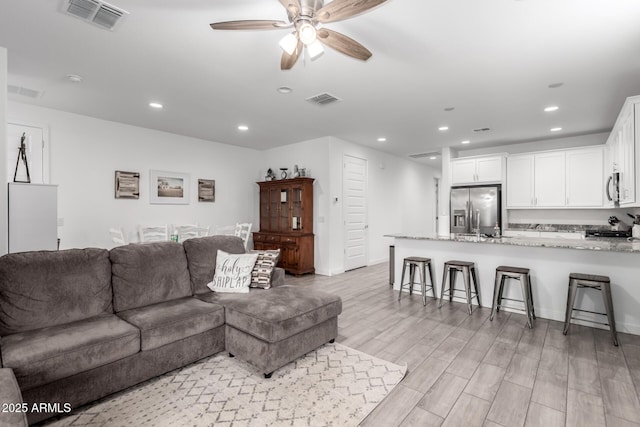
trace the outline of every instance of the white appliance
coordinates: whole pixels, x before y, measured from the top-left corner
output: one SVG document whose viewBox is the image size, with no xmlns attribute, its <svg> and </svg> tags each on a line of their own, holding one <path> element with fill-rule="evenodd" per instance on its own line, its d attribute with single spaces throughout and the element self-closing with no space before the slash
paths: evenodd
<svg viewBox="0 0 640 427">
<path fill-rule="evenodd" d="M 8 249 L 9 253 L 39 250 L 54 250 L 58 249 L 57 236 L 57 185 L 51 185 L 15 183 L 8 183 L 8 204 L 9 208 Z"/>
</svg>

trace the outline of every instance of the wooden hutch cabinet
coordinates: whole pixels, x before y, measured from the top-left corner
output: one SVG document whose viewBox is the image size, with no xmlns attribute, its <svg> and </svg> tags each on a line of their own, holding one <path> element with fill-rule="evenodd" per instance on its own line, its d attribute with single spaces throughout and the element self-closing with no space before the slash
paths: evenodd
<svg viewBox="0 0 640 427">
<path fill-rule="evenodd" d="M 300 177 L 298 178 L 259 182 L 260 192 L 260 231 L 253 233 L 254 248 L 258 250 L 281 249 L 281 254 L 278 266 L 284 268 L 287 272 L 297 275 L 315 272 L 314 265 L 313 203 L 313 178 Z"/>
</svg>

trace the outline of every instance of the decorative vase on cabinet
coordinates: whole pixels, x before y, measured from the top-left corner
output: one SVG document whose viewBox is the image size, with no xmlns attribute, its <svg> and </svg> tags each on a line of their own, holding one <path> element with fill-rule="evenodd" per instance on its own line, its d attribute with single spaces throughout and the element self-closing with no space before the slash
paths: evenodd
<svg viewBox="0 0 640 427">
<path fill-rule="evenodd" d="M 254 248 L 258 250 L 281 249 L 279 266 L 292 274 L 298 275 L 315 272 L 314 265 L 313 203 L 313 178 L 303 177 L 273 181 L 258 182 L 260 189 L 260 231 L 253 233 Z"/>
</svg>

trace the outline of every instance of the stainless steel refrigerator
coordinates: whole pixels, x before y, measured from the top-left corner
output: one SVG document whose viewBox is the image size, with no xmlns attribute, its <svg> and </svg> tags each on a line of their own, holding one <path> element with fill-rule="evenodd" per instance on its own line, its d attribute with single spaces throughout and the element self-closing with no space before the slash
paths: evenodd
<svg viewBox="0 0 640 427">
<path fill-rule="evenodd" d="M 492 236 L 496 234 L 496 223 L 502 230 L 501 215 L 501 185 L 492 185 L 488 186 L 478 186 L 452 187 L 450 201 L 451 222 L 450 233 L 469 234 L 474 234 L 478 232 L 481 234 Z"/>
</svg>

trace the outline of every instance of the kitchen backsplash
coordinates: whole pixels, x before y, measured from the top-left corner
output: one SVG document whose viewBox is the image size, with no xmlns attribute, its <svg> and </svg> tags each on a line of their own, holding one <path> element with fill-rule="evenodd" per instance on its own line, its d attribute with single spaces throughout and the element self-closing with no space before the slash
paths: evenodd
<svg viewBox="0 0 640 427">
<path fill-rule="evenodd" d="M 518 230 L 522 231 L 525 230 L 546 231 L 569 232 L 583 232 L 586 230 L 611 230 L 612 227 L 607 224 L 606 225 L 598 224 L 550 224 L 528 223 L 509 223 L 506 228 L 506 230 Z"/>
<path fill-rule="evenodd" d="M 542 210 L 527 209 L 517 210 L 508 210 L 503 222 L 508 228 L 517 229 L 530 229 L 531 225 L 537 226 L 538 225 L 552 227 L 559 229 L 566 229 L 566 227 L 577 227 L 576 231 L 587 229 L 611 229 L 608 223 L 609 216 L 616 216 L 620 221 L 620 227 L 630 227 L 633 221 L 627 214 L 635 215 L 640 213 L 640 208 L 625 208 L 621 209 L 548 209 Z"/>
</svg>

